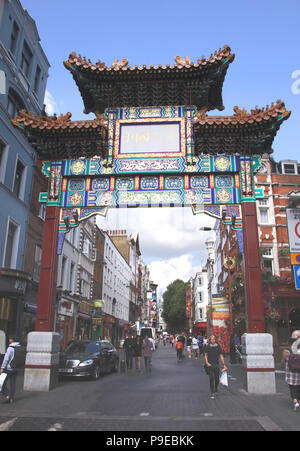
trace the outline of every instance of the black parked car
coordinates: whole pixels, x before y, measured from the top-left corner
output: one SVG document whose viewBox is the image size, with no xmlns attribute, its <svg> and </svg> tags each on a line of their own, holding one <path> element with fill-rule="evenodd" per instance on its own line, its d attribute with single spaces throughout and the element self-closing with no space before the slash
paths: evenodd
<svg viewBox="0 0 300 451">
<path fill-rule="evenodd" d="M 64 377 L 90 377 L 94 380 L 99 379 L 101 373 L 118 371 L 119 363 L 119 358 L 116 350 L 110 342 L 105 340 L 97 341 L 71 341 L 68 345 L 64 352 L 60 353 L 59 374 Z"/>
</svg>

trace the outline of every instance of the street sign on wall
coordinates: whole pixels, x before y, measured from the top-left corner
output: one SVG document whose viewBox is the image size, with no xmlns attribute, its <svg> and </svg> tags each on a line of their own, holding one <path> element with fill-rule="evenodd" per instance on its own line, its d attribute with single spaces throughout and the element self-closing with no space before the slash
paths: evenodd
<svg viewBox="0 0 300 451">
<path fill-rule="evenodd" d="M 300 290 L 300 265 L 294 265 L 294 272 L 295 286 L 296 290 Z"/>
<path fill-rule="evenodd" d="M 291 253 L 300 253 L 300 209 L 286 209 L 289 238 L 290 250 Z"/>
</svg>

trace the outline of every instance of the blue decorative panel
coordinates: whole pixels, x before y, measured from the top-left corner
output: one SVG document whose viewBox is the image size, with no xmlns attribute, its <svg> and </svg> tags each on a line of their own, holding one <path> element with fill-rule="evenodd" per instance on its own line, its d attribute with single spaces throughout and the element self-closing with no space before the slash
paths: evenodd
<svg viewBox="0 0 300 451">
<path fill-rule="evenodd" d="M 132 178 L 119 178 L 121 179 L 117 179 L 116 185 L 116 189 L 119 190 L 129 190 L 127 191 L 135 189 L 134 188 L 134 179 Z"/>
<path fill-rule="evenodd" d="M 92 182 L 92 190 L 108 190 L 109 188 L 109 179 L 105 178 L 101 178 L 97 179 L 93 179 Z"/>
<path fill-rule="evenodd" d="M 141 190 L 158 190 L 159 186 L 159 181 L 158 177 L 142 177 L 141 179 L 140 186 Z"/>
<path fill-rule="evenodd" d="M 177 176 L 168 176 L 166 177 L 165 178 L 165 188 L 169 190 L 170 189 L 182 189 L 184 186 L 183 177 Z"/>
<path fill-rule="evenodd" d="M 190 181 L 190 187 L 193 188 L 208 188 L 209 186 L 209 180 L 208 176 L 191 176 Z"/>
</svg>

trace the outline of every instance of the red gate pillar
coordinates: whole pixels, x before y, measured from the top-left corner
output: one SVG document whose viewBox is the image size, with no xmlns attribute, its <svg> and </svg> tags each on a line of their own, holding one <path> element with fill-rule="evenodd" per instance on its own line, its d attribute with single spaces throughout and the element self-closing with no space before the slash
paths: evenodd
<svg viewBox="0 0 300 451">
<path fill-rule="evenodd" d="M 246 300 L 248 323 L 248 333 L 265 333 L 265 327 L 262 278 L 259 246 L 257 217 L 256 206 L 256 202 L 242 202 L 243 227 L 244 249 L 245 272 Z"/>
<path fill-rule="evenodd" d="M 41 332 L 53 332 L 55 328 L 54 322 L 56 298 L 56 291 L 57 269 L 58 257 L 57 252 L 58 238 L 59 216 L 60 208 L 57 206 L 46 206 L 46 215 L 44 229 L 43 244 L 38 297 L 38 306 L 36 324 L 36 331 Z"/>
</svg>

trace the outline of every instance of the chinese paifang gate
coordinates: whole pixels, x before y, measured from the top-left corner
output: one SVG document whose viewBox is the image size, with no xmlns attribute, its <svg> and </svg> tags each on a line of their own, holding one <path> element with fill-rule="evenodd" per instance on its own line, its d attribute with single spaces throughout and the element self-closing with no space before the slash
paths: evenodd
<svg viewBox="0 0 300 451">
<path fill-rule="evenodd" d="M 81 221 L 94 214 L 106 214 L 108 208 L 190 206 L 195 214 L 203 212 L 220 219 L 225 216 L 229 224 L 235 216 L 235 225 L 244 254 L 248 326 L 248 333 L 264 332 L 264 313 L 255 197 L 263 194 L 255 191 L 253 175 L 260 167 L 262 154 L 272 152 L 271 145 L 281 124 L 290 114 L 281 100 L 263 108 L 255 108 L 249 112 L 244 108 L 234 107 L 233 116 L 215 116 L 208 113 L 213 110 L 223 111 L 222 87 L 229 66 L 235 58 L 229 46 L 225 46 L 207 59 L 202 57 L 195 63 L 188 58 L 175 57 L 175 65 L 130 67 L 127 59 L 117 60 L 109 67 L 99 60 L 96 64 L 73 52 L 64 64 L 73 77 L 80 91 L 86 113 L 95 113 L 95 120 L 71 121 L 71 114 L 35 117 L 22 110 L 13 124 L 22 130 L 36 151 L 38 158 L 43 161 L 43 172 L 49 179 L 49 191 L 40 195 L 40 201 L 47 204 L 39 291 L 36 331 L 53 331 L 57 265 L 57 255 L 61 252 L 64 234 Z"/>
</svg>

